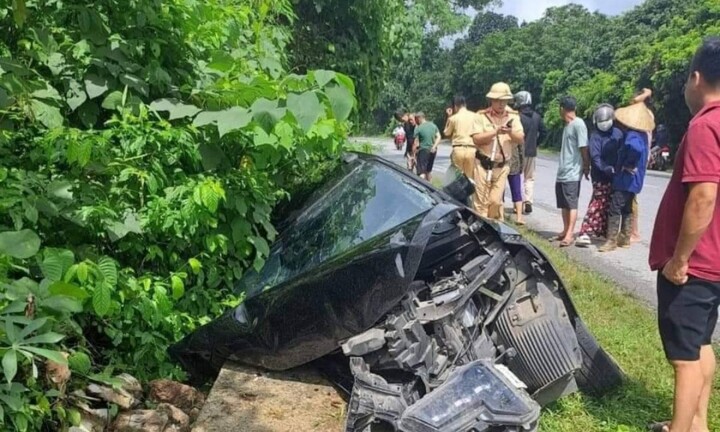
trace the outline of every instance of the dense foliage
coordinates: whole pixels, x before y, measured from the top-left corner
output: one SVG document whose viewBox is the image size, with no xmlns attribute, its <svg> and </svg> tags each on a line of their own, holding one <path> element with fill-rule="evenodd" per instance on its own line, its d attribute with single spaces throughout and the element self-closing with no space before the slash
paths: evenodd
<svg viewBox="0 0 720 432">
<path fill-rule="evenodd" d="M 426 50 L 416 59 L 396 70 L 377 108 L 379 125 L 387 124 L 389 113 L 402 106 L 408 109 L 430 111 L 436 121 L 443 121 L 441 107 L 456 93 L 466 94 L 473 109 L 485 106 L 485 95 L 492 83 L 501 80 L 510 83 L 514 91 L 529 90 L 555 133 L 548 136 L 549 145 L 559 145 L 558 132 L 561 125 L 556 102 L 562 95 L 571 94 L 578 98 L 580 111 L 587 119 L 598 103 L 625 104 L 639 88 L 650 87 L 655 91 L 657 120 L 668 126 L 673 142 L 677 143 L 684 132 L 689 116 L 682 93 L 689 60 L 703 37 L 720 34 L 720 3 L 712 0 L 648 0 L 634 9 L 618 17 L 608 17 L 577 5 L 549 8 L 539 21 L 519 24 L 516 18 L 486 12 L 478 14 L 464 37 L 458 40 L 451 50 L 433 39 L 426 38 Z"/>
<path fill-rule="evenodd" d="M 270 220 L 274 206 L 319 176 L 341 149 L 349 127 L 347 120 L 355 106 L 354 85 L 348 76 L 325 70 L 306 71 L 304 75 L 286 73 L 286 51 L 295 15 L 289 0 L 138 1 L 134 0 L 15 1 L 0 8 L 0 122 L 0 355 L 4 374 L 0 392 L 0 430 L 61 430 L 79 419 L 69 406 L 68 395 L 77 382 L 48 383 L 42 374 L 45 360 L 69 365 L 75 378 L 107 381 L 113 371 L 129 372 L 141 378 L 183 376 L 166 357 L 166 346 L 241 299 L 232 286 L 248 267 L 261 268 L 276 232 Z"/>
<path fill-rule="evenodd" d="M 358 90 L 358 100 L 357 123 L 366 129 L 372 129 L 390 111 L 372 113 L 375 107 L 387 107 L 388 86 L 395 86 L 398 82 L 396 71 L 400 68 L 416 68 L 425 48 L 424 38 L 436 39 L 460 31 L 470 22 L 465 12 L 469 6 L 480 10 L 494 0 L 368 0 L 351 2 L 331 0 L 295 0 L 297 19 L 293 28 L 293 40 L 290 48 L 291 66 L 300 73 L 316 68 L 329 68 L 349 75 L 354 81 Z"/>
</svg>

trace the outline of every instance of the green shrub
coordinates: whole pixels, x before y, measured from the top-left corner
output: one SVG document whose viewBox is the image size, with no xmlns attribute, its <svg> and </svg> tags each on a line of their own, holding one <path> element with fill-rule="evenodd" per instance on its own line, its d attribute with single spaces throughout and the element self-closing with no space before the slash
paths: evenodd
<svg viewBox="0 0 720 432">
<path fill-rule="evenodd" d="M 286 204 L 291 194 L 301 194 L 335 164 L 350 127 L 347 120 L 356 106 L 353 82 L 343 74 L 320 70 L 298 75 L 285 72 L 286 23 L 294 20 L 290 0 L 212 0 L 204 2 L 159 2 L 124 0 L 29 2 L 18 0 L 0 8 L 0 27 L 11 30 L 0 44 L 0 321 L 0 351 L 6 383 L 0 387 L 0 427 L 18 430 L 61 429 L 79 420 L 67 401 L 67 391 L 89 379 L 107 381 L 115 371 L 129 372 L 144 380 L 159 377 L 183 378 L 182 372 L 166 356 L 167 346 L 243 299 L 233 288 L 246 269 L 262 267 L 276 233 L 271 219 L 277 204 Z M 69 364 L 74 378 L 65 389 L 54 389 L 37 373 L 45 359 Z"/>
</svg>

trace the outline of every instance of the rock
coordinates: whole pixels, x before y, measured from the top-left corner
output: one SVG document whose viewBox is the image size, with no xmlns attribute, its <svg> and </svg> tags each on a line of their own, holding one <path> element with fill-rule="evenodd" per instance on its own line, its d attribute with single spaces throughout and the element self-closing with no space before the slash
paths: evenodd
<svg viewBox="0 0 720 432">
<path fill-rule="evenodd" d="M 93 403 L 102 401 L 101 400 L 101 399 L 94 397 L 89 396 L 81 389 L 77 389 L 70 393 L 70 395 L 83 403 L 89 402 L 93 402 Z"/>
<path fill-rule="evenodd" d="M 178 408 L 187 413 L 189 413 L 193 408 L 200 407 L 204 404 L 205 398 L 204 394 L 192 387 L 174 381 L 163 379 L 150 382 L 150 398 L 159 403 L 168 403 Z"/>
<path fill-rule="evenodd" d="M 47 379 L 53 386 L 55 388 L 61 391 L 64 391 L 65 387 L 71 376 L 71 372 L 67 364 L 63 364 L 57 363 L 51 360 L 47 360 L 45 364 L 45 374 Z M 61 355 L 66 359 L 69 357 L 68 353 L 62 351 Z"/>
<path fill-rule="evenodd" d="M 163 432 L 170 421 L 167 413 L 156 410 L 135 410 L 120 413 L 112 424 L 110 431 L 113 432 Z"/>
<path fill-rule="evenodd" d="M 201 409 L 197 407 L 195 407 L 188 413 L 190 420 L 191 423 L 195 422 L 196 420 L 199 416 L 201 412 Z"/>
<path fill-rule="evenodd" d="M 73 404 L 79 411 L 81 415 L 81 424 L 78 426 L 87 432 L 103 432 L 108 423 L 109 415 L 109 410 L 105 408 L 101 409 L 93 409 L 83 400 L 74 400 Z"/>
<path fill-rule="evenodd" d="M 141 383 L 134 376 L 124 373 L 117 376 L 116 378 L 122 381 L 121 387 L 130 394 L 138 400 L 142 399 L 143 389 Z"/>
<path fill-rule="evenodd" d="M 190 417 L 180 409 L 170 404 L 162 403 L 157 406 L 156 410 L 163 412 L 168 415 L 169 421 L 164 432 L 187 432 L 189 429 L 190 421 Z"/>
<path fill-rule="evenodd" d="M 139 401 L 124 389 L 115 389 L 95 384 L 91 384 L 87 386 L 87 391 L 92 394 L 97 396 L 106 401 L 117 405 L 123 409 L 129 409 L 135 406 Z"/>
</svg>

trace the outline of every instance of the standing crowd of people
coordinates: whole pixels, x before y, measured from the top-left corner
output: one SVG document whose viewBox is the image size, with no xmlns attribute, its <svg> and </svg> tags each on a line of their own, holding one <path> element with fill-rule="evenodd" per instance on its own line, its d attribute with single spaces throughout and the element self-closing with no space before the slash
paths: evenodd
<svg viewBox="0 0 720 432">
<path fill-rule="evenodd" d="M 707 38 L 694 55 L 684 89 L 685 99 L 693 117 L 676 155 L 673 173 L 658 211 L 650 246 L 649 265 L 657 273 L 658 327 L 665 355 L 675 372 L 675 390 L 672 420 L 650 424 L 650 430 L 657 432 L 707 432 L 709 401 L 712 394 L 716 362 L 711 343 L 720 305 L 720 202 L 717 198 L 720 181 L 720 37 Z M 590 134 L 584 120 L 577 115 L 577 101 L 569 95 L 559 102 L 559 111 L 564 123 L 555 188 L 557 206 L 561 211 L 564 230 L 555 238 L 563 248 L 570 245 L 587 246 L 595 239 L 602 239 L 601 253 L 629 247 L 638 238 L 638 196 L 643 188 L 656 124 L 652 108 L 652 91 L 643 88 L 627 106 L 618 108 L 603 103 L 594 110 Z M 514 96 L 506 83 L 495 83 L 487 95 L 488 108 L 477 112 L 468 111 L 464 97 L 455 97 L 443 132 L 452 142 L 451 164 L 476 183 L 472 206 L 479 215 L 492 219 L 504 219 L 503 199 L 505 188 L 509 184 L 517 223 L 523 223 L 522 216 L 532 212 L 537 146 L 546 132 L 541 118 L 532 108 L 532 95 L 523 91 Z M 408 167 L 428 180 L 441 135 L 438 128 L 420 114 L 403 117 Z M 582 177 L 592 181 L 592 196 L 577 239 L 575 234 Z M 517 111 L 509 107 L 514 100 Z"/>
<path fill-rule="evenodd" d="M 637 221 L 638 207 L 637 197 L 643 186 L 655 124 L 651 106 L 652 91 L 643 88 L 628 106 L 616 110 L 610 104 L 601 104 L 594 112 L 590 134 L 583 119 L 577 115 L 577 101 L 570 95 L 559 100 L 560 115 L 565 124 L 562 136 L 555 190 L 557 207 L 562 213 L 563 230 L 555 239 L 562 248 L 574 244 L 583 247 L 591 245 L 594 240 L 605 240 L 599 251 L 605 252 L 628 247 L 639 238 Z M 393 131 L 399 151 L 404 144 L 407 167 L 428 181 L 432 179 L 432 171 L 438 146 L 443 135 L 450 139 L 452 147 L 451 160 L 453 166 L 474 182 L 476 188 L 471 204 L 482 217 L 505 220 L 504 200 L 506 188 L 510 191 L 516 224 L 524 225 L 524 216 L 533 213 L 536 162 L 539 144 L 545 139 L 547 132 L 542 116 L 533 109 L 532 96 L 527 90 L 513 94 L 508 84 L 500 82 L 493 85 L 487 94 L 488 108 L 475 112 L 468 110 L 465 98 L 457 95 L 446 113 L 448 118 L 442 135 L 435 123 L 426 119 L 423 113 L 397 113 L 396 118 L 400 123 Z M 593 194 L 577 239 L 575 235 L 582 178 L 592 181 Z"/>
</svg>

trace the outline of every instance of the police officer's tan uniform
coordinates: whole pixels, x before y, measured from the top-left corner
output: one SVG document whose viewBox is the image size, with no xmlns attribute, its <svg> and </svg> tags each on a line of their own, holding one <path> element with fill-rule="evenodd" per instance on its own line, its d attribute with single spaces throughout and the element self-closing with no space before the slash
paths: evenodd
<svg viewBox="0 0 720 432">
<path fill-rule="evenodd" d="M 511 142 L 511 137 L 507 134 L 502 135 L 498 134 L 494 139 L 498 144 L 494 159 L 490 161 L 493 146 L 495 141 L 489 145 L 480 147 L 481 158 L 483 155 L 487 164 L 492 163 L 492 172 L 491 181 L 487 180 L 487 171 L 481 160 L 476 165 L 474 179 L 476 183 L 476 190 L 474 200 L 474 208 L 481 216 L 500 220 L 504 219 L 503 196 L 505 186 L 510 169 L 510 163 L 514 146 L 518 145 Z M 478 111 L 479 118 L 477 128 L 474 133 L 482 133 L 497 130 L 512 120 L 512 133 L 523 133 L 523 127 L 518 113 L 508 107 L 504 113 L 499 116 L 490 108 Z"/>
<path fill-rule="evenodd" d="M 478 129 L 479 115 L 462 107 L 454 115 L 450 117 L 444 131 L 444 135 L 451 138 L 452 146 L 451 163 L 469 178 L 473 179 L 474 175 L 476 160 L 476 152 L 477 148 L 474 143 L 471 134 Z"/>
</svg>

